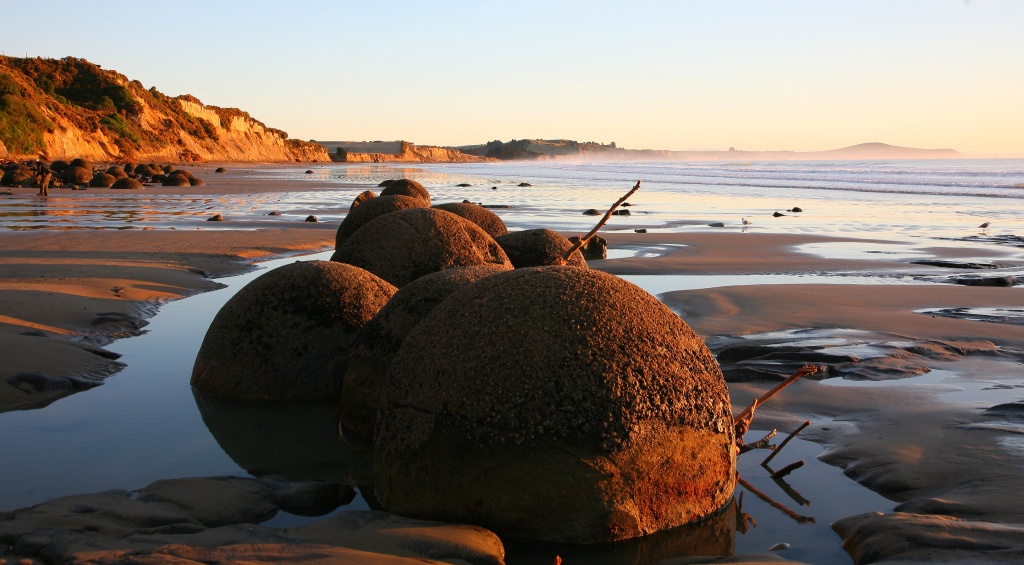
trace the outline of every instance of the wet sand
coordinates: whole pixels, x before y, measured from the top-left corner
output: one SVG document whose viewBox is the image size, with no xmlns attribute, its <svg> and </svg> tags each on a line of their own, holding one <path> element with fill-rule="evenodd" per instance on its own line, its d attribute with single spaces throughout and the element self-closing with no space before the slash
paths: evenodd
<svg viewBox="0 0 1024 565">
<path fill-rule="evenodd" d="M 1011 406 L 985 413 L 985 409 L 1021 398 L 1024 324 L 936 316 L 915 310 L 939 308 L 1024 309 L 1024 289 L 936 285 L 777 284 L 677 291 L 660 296 L 718 351 L 745 335 L 800 331 L 858 331 L 859 347 L 899 345 L 910 354 L 873 359 L 869 371 L 906 378 L 913 373 L 900 364 L 912 356 L 915 365 L 945 372 L 946 380 L 924 384 L 839 386 L 816 380 L 799 381 L 756 412 L 755 426 L 789 432 L 807 418 L 814 423 L 802 434 L 823 444 L 823 460 L 843 468 L 850 477 L 900 503 L 898 514 L 854 516 L 836 525 L 858 563 L 904 559 L 970 560 L 1013 562 L 1024 557 L 1024 515 L 1018 494 L 1024 486 L 1020 445 L 1024 408 Z M 97 384 L 120 368 L 100 347 L 121 336 L 136 334 L 161 303 L 217 287 L 214 277 L 246 270 L 252 261 L 331 246 L 337 223 L 305 223 L 293 217 L 278 222 L 226 223 L 216 229 L 142 230 L 0 231 L 0 410 L 37 408 L 73 391 Z M 615 274 L 720 275 L 867 273 L 886 276 L 937 271 L 883 256 L 869 260 L 827 258 L 795 250 L 797 245 L 879 243 L 861 239 L 801 235 L 707 231 L 688 233 L 603 233 L 612 248 L 682 245 L 657 258 L 627 258 L 594 262 L 592 266 Z M 245 194 L 310 189 L 310 183 L 246 179 L 248 167 L 227 166 L 230 173 L 215 176 L 211 164 L 200 175 L 209 184 L 189 190 L 191 194 Z M 747 380 L 729 383 L 736 413 L 775 382 Z M 983 391 L 987 386 L 1006 391 L 1001 400 L 980 392 L 982 400 L 948 399 L 951 390 Z M 930 244 L 929 253 L 941 258 L 977 257 L 977 251 Z M 1014 249 L 991 251 L 1003 264 L 1024 264 Z M 819 363 L 857 367 L 857 355 Z M 722 365 L 727 370 L 751 361 L 745 358 Z M 15 189 L 16 197 L 31 195 L 31 189 Z M 157 188 L 152 192 L 179 193 L 182 189 Z M 326 182 L 315 190 L 332 190 Z"/>
</svg>

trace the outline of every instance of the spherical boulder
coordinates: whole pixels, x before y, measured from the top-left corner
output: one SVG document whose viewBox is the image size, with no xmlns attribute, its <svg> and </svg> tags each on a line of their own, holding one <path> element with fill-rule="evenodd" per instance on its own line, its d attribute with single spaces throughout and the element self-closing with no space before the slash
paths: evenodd
<svg viewBox="0 0 1024 565">
<path fill-rule="evenodd" d="M 0 179 L 0 186 L 10 187 L 21 186 L 27 182 L 31 182 L 34 177 L 34 171 L 27 167 L 20 167 L 13 167 L 5 171 Z"/>
<path fill-rule="evenodd" d="M 191 186 L 190 180 L 187 176 L 180 174 L 170 174 L 163 179 L 162 186 L 182 187 Z"/>
<path fill-rule="evenodd" d="M 89 184 L 94 175 L 90 169 L 78 166 L 71 165 L 63 170 L 61 174 L 62 181 L 66 184 L 85 185 Z"/>
<path fill-rule="evenodd" d="M 383 196 L 370 199 L 351 209 L 342 221 L 337 230 L 335 246 L 337 249 L 360 228 L 370 221 L 380 216 L 400 210 L 415 208 L 425 208 L 426 206 L 422 199 L 399 195 Z"/>
<path fill-rule="evenodd" d="M 194 175 L 190 171 L 182 169 L 177 169 L 167 174 L 172 175 L 176 175 L 174 174 L 182 175 L 190 179 L 194 179 Z"/>
<path fill-rule="evenodd" d="M 344 379 L 339 406 L 340 421 L 345 427 L 367 437 L 372 436 L 382 386 L 392 359 L 409 333 L 422 318 L 454 291 L 488 276 L 510 270 L 510 265 L 479 265 L 448 269 L 421 277 L 401 288 L 389 301 L 356 335 Z"/>
<path fill-rule="evenodd" d="M 451 203 L 444 203 L 433 206 L 434 208 L 444 210 L 455 214 L 474 222 L 490 235 L 495 238 L 505 235 L 508 231 L 505 224 L 498 215 L 478 204 L 470 202 L 453 202 Z"/>
<path fill-rule="evenodd" d="M 373 191 L 367 190 L 357 195 L 351 204 L 349 211 L 353 210 L 357 206 L 366 201 L 374 198 L 377 196 Z"/>
<path fill-rule="evenodd" d="M 92 170 L 92 166 L 91 162 L 81 158 L 76 158 L 71 161 L 69 165 L 73 167 L 79 167 Z"/>
<path fill-rule="evenodd" d="M 454 267 L 491 264 L 510 265 L 507 256 L 495 240 L 474 223 L 446 211 L 429 208 L 411 208 L 385 214 L 369 221 L 338 247 L 332 259 L 364 268 L 396 286 L 400 287 L 424 275 Z M 379 197 L 357 207 L 355 212 L 384 197 Z"/>
<path fill-rule="evenodd" d="M 513 265 L 517 268 L 550 265 L 558 265 L 562 257 L 574 245 L 569 240 L 557 232 L 544 228 L 510 232 L 495 239 L 505 251 Z M 587 267 L 587 262 L 577 249 L 569 258 L 565 265 L 579 267 Z"/>
<path fill-rule="evenodd" d="M 408 179 L 397 179 L 388 183 L 385 188 L 381 191 L 380 196 L 401 195 L 417 198 L 424 200 L 427 207 L 431 205 L 429 192 L 419 182 Z"/>
<path fill-rule="evenodd" d="M 98 173 L 93 176 L 89 183 L 89 187 L 102 188 L 108 188 L 112 186 L 117 179 L 113 175 L 105 173 Z"/>
<path fill-rule="evenodd" d="M 397 289 L 361 268 L 328 261 L 300 261 L 272 270 L 249 283 L 221 308 L 208 330 L 196 359 L 191 378 L 191 385 L 200 391 L 222 397 L 249 400 L 285 400 L 337 402 L 352 340 L 357 330 L 372 318 Z"/>
<path fill-rule="evenodd" d="M 393 360 L 382 391 L 374 436 L 376 493 L 386 510 L 404 516 L 481 525 L 507 537 L 583 543 L 595 543 L 642 536 L 705 518 L 722 508 L 732 497 L 736 474 L 736 454 L 729 393 L 720 369 L 702 339 L 660 301 L 633 284 L 603 272 L 568 267 L 548 266 L 503 271 L 456 291 L 424 317 L 408 335 Z"/>
<path fill-rule="evenodd" d="M 59 173 L 66 169 L 69 165 L 68 163 L 62 160 L 54 160 L 50 165 L 50 170 Z"/>
<path fill-rule="evenodd" d="M 206 184 L 202 179 L 195 177 L 189 177 L 189 185 L 192 186 L 202 186 Z"/>
<path fill-rule="evenodd" d="M 110 175 L 118 179 L 127 177 L 128 173 L 124 169 L 123 167 L 111 166 L 105 172 Z"/>
<path fill-rule="evenodd" d="M 115 189 L 138 190 L 143 189 L 144 187 L 143 183 L 136 179 L 130 178 L 121 178 L 114 182 L 110 188 Z"/>
</svg>

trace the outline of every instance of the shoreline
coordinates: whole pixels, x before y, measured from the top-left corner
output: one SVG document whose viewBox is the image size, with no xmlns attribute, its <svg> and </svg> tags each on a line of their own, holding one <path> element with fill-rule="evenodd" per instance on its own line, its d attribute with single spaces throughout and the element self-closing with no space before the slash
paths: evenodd
<svg viewBox="0 0 1024 565">
<path fill-rule="evenodd" d="M 936 285 L 846 285 L 774 284 L 674 291 L 658 296 L 719 351 L 753 335 L 809 330 L 834 333 L 812 334 L 816 339 L 845 340 L 864 349 L 902 340 L 917 364 L 950 373 L 949 384 L 893 387 L 886 384 L 839 387 L 812 380 L 799 382 L 758 411 L 754 427 L 790 430 L 807 417 L 815 422 L 804 434 L 828 448 L 821 457 L 861 483 L 900 503 L 895 514 L 844 519 L 838 530 L 852 548 L 869 547 L 893 558 L 907 553 L 895 541 L 878 549 L 868 533 L 875 527 L 898 527 L 910 537 L 920 534 L 913 552 L 930 539 L 938 517 L 954 517 L 965 521 L 940 520 L 943 530 L 966 536 L 992 536 L 1013 551 L 1024 517 L 1011 495 L 1024 485 L 1015 472 L 1021 456 L 1010 454 L 999 442 L 1008 433 L 989 426 L 993 420 L 974 403 L 948 402 L 940 397 L 949 386 L 981 387 L 988 380 L 1015 386 L 1024 347 L 1024 325 L 915 314 L 922 307 L 1024 308 L 1024 289 Z M 336 222 L 307 223 L 292 221 L 233 223 L 243 230 L 96 230 L 0 232 L 0 297 L 1 383 L 9 386 L 10 368 L 52 376 L 97 371 L 83 360 L 105 359 L 87 351 L 64 352 L 67 341 L 58 335 L 83 337 L 98 329 L 109 337 L 134 332 L 160 304 L 218 288 L 210 278 L 245 272 L 252 261 L 321 250 L 332 245 Z M 795 246 L 811 243 L 878 243 L 886 240 L 771 233 L 639 233 L 602 232 L 612 248 L 678 245 L 660 256 L 612 259 L 592 264 L 594 268 L 621 275 L 725 275 L 833 273 L 951 273 L 947 270 L 912 265 L 904 259 L 840 259 L 796 251 Z M 189 188 L 203 194 L 246 194 L 309 188 L 307 181 L 246 180 L 240 171 L 230 184 Z M 907 356 L 894 351 L 892 355 L 829 363 L 865 366 L 878 373 L 907 370 Z M 773 383 L 735 380 L 729 386 L 735 412 Z M 978 251 L 926 242 L 933 256 L 951 259 L 978 257 Z M 962 552 L 983 551 L 941 535 L 935 538 Z M 987 520 L 1005 525 L 1003 535 L 978 528 Z M 726 369 L 750 365 L 752 358 L 721 362 Z M 38 354 L 25 349 L 27 343 L 50 345 Z M 34 329 L 52 337 L 20 335 Z M 1012 257 L 1010 250 L 996 249 L 991 254 Z M 343 185 L 345 190 L 364 189 L 364 185 Z M 836 331 L 859 331 L 854 338 Z M 32 365 L 41 358 L 52 365 Z"/>
</svg>

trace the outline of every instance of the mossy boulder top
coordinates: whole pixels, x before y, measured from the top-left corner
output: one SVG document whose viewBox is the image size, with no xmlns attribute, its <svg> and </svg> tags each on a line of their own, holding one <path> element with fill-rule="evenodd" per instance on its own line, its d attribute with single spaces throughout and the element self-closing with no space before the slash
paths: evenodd
<svg viewBox="0 0 1024 565">
<path fill-rule="evenodd" d="M 495 238 L 504 235 L 508 232 L 506 225 L 497 214 L 478 204 L 470 202 L 455 202 L 435 205 L 434 208 L 444 210 L 455 214 L 474 222 L 490 235 Z"/>
<path fill-rule="evenodd" d="M 497 242 L 481 228 L 468 220 L 445 211 L 429 208 L 412 208 L 389 213 L 375 218 L 361 227 L 338 248 L 332 259 L 364 268 L 396 286 L 400 287 L 424 275 L 455 267 L 492 264 L 512 265 Z M 355 211 L 369 205 L 383 196 L 360 205 Z"/>
<path fill-rule="evenodd" d="M 422 199 L 428 208 L 431 204 L 431 199 L 429 193 L 422 184 L 416 181 L 408 179 L 397 179 L 389 182 L 383 189 L 380 194 L 382 196 L 401 195 Z"/>
<path fill-rule="evenodd" d="M 367 199 L 352 208 L 342 221 L 336 233 L 335 248 L 340 248 L 343 243 L 364 225 L 375 218 L 397 211 L 414 208 L 423 208 L 427 207 L 426 203 L 421 199 L 403 195 L 393 195 L 383 196 Z"/>
<path fill-rule="evenodd" d="M 277 268 L 257 278 L 244 287 L 221 308 L 207 332 L 193 368 L 191 383 L 198 390 L 221 397 L 252 400 L 291 400 L 337 402 L 353 338 L 357 330 L 372 318 L 396 291 L 395 287 L 359 267 L 326 261 L 301 261 Z"/>
<path fill-rule="evenodd" d="M 716 361 L 703 342 L 677 315 L 643 289 L 611 275 L 587 269 L 547 266 L 498 273 L 452 293 L 411 331 L 393 360 L 382 392 L 375 435 L 375 488 L 383 506 L 396 514 L 481 525 L 506 536 L 580 543 L 593 543 L 642 536 L 705 518 L 719 509 L 731 498 L 735 484 L 735 445 L 728 389 Z"/>
</svg>

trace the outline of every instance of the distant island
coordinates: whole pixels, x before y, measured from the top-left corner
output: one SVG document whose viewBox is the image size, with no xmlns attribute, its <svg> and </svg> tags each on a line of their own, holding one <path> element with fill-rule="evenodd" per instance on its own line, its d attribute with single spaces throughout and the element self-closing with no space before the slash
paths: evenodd
<svg viewBox="0 0 1024 565">
<path fill-rule="evenodd" d="M 508 142 L 496 140 L 484 144 L 450 147 L 420 146 L 404 141 L 317 141 L 331 153 L 332 160 L 344 162 L 460 162 L 478 160 L 561 160 L 584 161 L 644 161 L 649 160 L 690 161 L 877 160 L 910 159 L 953 159 L 963 157 L 955 149 L 924 149 L 900 147 L 877 142 L 861 144 L 838 149 L 808 152 L 788 151 L 750 151 L 731 148 L 727 150 L 679 151 L 619 148 L 615 143 L 580 142 L 569 140 L 514 139 Z"/>
</svg>

